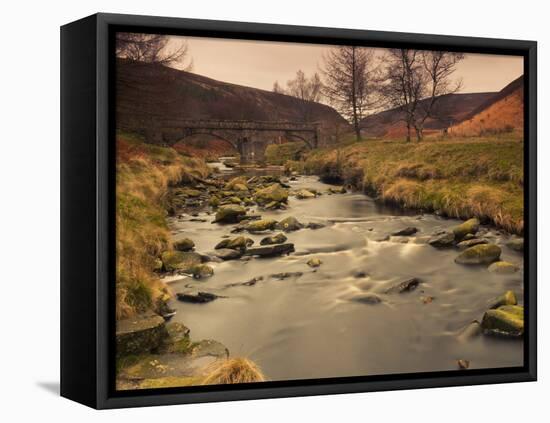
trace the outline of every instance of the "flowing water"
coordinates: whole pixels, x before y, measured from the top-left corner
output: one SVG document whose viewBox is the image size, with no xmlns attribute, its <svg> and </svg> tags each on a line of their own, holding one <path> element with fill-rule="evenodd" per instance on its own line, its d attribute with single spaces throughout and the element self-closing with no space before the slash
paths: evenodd
<svg viewBox="0 0 550 423">
<path fill-rule="evenodd" d="M 523 341 L 480 336 L 465 341 L 457 334 L 474 319 L 481 320 L 489 300 L 510 289 L 515 292 L 519 302 L 523 303 L 523 256 L 505 246 L 508 236 L 490 227 L 484 236 L 502 247 L 502 259 L 519 265 L 522 269 L 514 275 L 494 275 L 483 266 L 466 267 L 455 263 L 457 249 L 439 250 L 425 243 L 427 235 L 458 225 L 459 221 L 428 214 L 418 215 L 380 206 L 362 193 L 347 193 L 300 200 L 290 197 L 288 210 L 256 211 L 265 218 L 281 219 L 292 215 L 302 222 L 318 222 L 327 225 L 319 230 L 304 229 L 286 234 L 289 242 L 295 243 L 296 252 L 284 257 L 242 259 L 211 264 L 215 272 L 212 278 L 197 280 L 182 276 L 169 283 L 174 292 L 207 291 L 224 297 L 206 304 L 190 304 L 173 300 L 170 305 L 177 310 L 174 321 L 180 321 L 190 328 L 193 340 L 214 339 L 226 345 L 232 356 L 246 356 L 257 362 L 270 380 L 300 379 L 449 370 L 457 369 L 457 359 L 470 360 L 470 368 L 523 366 Z M 195 250 L 202 253 L 212 252 L 223 236 L 231 235 L 232 225 L 211 224 L 213 216 L 203 212 L 197 217 L 207 221 L 190 221 L 191 215 L 169 219 L 174 239 L 185 236 L 195 240 Z M 388 288 L 413 276 L 423 281 L 413 292 L 386 294 Z M 289 182 L 292 188 L 316 188 L 324 193 L 329 186 L 318 181 L 316 177 L 305 177 Z M 405 243 L 401 237 L 383 241 L 384 236 L 410 225 L 420 230 Z M 366 304 L 354 300 L 371 292 L 383 300 L 378 304 Z M 305 264 L 312 256 L 321 259 L 323 264 L 315 270 Z M 282 280 L 269 276 L 280 272 L 303 272 Z M 251 286 L 240 284 L 260 276 L 264 278 Z M 265 235 L 247 235 L 258 244 Z M 222 166 L 222 174 L 231 175 L 231 170 Z"/>
</svg>

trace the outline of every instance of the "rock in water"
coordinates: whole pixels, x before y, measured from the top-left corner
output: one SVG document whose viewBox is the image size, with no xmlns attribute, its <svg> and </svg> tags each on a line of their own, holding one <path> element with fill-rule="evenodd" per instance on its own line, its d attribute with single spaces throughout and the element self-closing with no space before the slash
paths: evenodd
<svg viewBox="0 0 550 423">
<path fill-rule="evenodd" d="M 225 261 L 238 259 L 242 257 L 243 251 L 238 249 L 222 248 L 221 249 L 217 249 L 214 255 L 219 258 Z"/>
<path fill-rule="evenodd" d="M 480 222 L 477 218 L 472 218 L 453 228 L 452 230 L 457 240 L 461 240 L 468 234 L 474 234 L 478 231 Z"/>
<path fill-rule="evenodd" d="M 436 248 L 448 248 L 453 246 L 454 245 L 455 237 L 454 233 L 450 232 L 445 232 L 445 233 L 433 236 L 428 242 L 430 245 Z"/>
<path fill-rule="evenodd" d="M 472 238 L 467 240 L 462 241 L 457 244 L 457 248 L 460 250 L 464 250 L 473 246 L 483 244 L 488 244 L 488 241 L 485 239 Z"/>
<path fill-rule="evenodd" d="M 285 232 L 290 232 L 298 230 L 303 228 L 303 224 L 302 224 L 294 217 L 290 216 L 282 220 L 277 224 L 277 228 L 282 230 Z"/>
<path fill-rule="evenodd" d="M 295 193 L 296 198 L 301 199 L 308 199 L 315 198 L 316 195 L 313 193 L 305 189 L 302 189 Z"/>
<path fill-rule="evenodd" d="M 287 203 L 288 199 L 288 191 L 282 187 L 279 183 L 275 183 L 265 188 L 258 190 L 254 195 L 254 200 L 260 205 L 264 205 L 272 202 L 281 203 Z"/>
<path fill-rule="evenodd" d="M 322 261 L 318 258 L 312 258 L 307 261 L 307 265 L 314 268 L 317 267 L 319 267 L 322 263 Z"/>
<path fill-rule="evenodd" d="M 515 273 L 519 271 L 519 267 L 511 263 L 504 261 L 497 261 L 490 265 L 488 269 L 490 272 L 498 274 L 511 274 Z"/>
<path fill-rule="evenodd" d="M 517 299 L 513 291 L 509 290 L 502 295 L 489 301 L 488 306 L 489 309 L 495 309 L 501 306 L 506 305 L 517 305 Z"/>
<path fill-rule="evenodd" d="M 510 240 L 506 245 L 510 248 L 515 251 L 522 252 L 524 251 L 524 239 L 522 238 L 515 238 L 517 239 Z"/>
<path fill-rule="evenodd" d="M 254 233 L 266 231 L 275 229 L 277 225 L 277 221 L 273 219 L 262 219 L 248 223 L 245 227 L 245 231 L 246 230 L 251 233 Z"/>
<path fill-rule="evenodd" d="M 158 348 L 166 337 L 167 333 L 164 320 L 161 316 L 150 314 L 148 315 L 142 315 L 127 319 L 117 321 L 116 334 L 116 350 L 117 356 L 132 354 L 136 354 L 147 353 Z"/>
<path fill-rule="evenodd" d="M 162 252 L 161 258 L 163 265 L 164 270 L 169 272 L 176 271 L 189 272 L 194 266 L 199 265 L 202 261 L 201 255 L 195 252 L 168 251 Z"/>
<path fill-rule="evenodd" d="M 415 227 L 409 227 L 402 229 L 391 234 L 393 236 L 410 236 L 416 233 L 419 230 Z"/>
<path fill-rule="evenodd" d="M 464 370 L 469 368 L 470 364 L 470 361 L 468 360 L 458 359 L 457 362 L 459 368 Z"/>
<path fill-rule="evenodd" d="M 498 260 L 500 258 L 501 250 L 497 245 L 493 244 L 481 244 L 467 249 L 460 254 L 455 260 L 456 263 L 461 264 L 488 264 Z"/>
<path fill-rule="evenodd" d="M 245 252 L 245 255 L 265 257 L 269 257 L 287 254 L 294 252 L 294 244 L 290 243 L 285 244 L 278 244 L 270 246 L 250 248 Z"/>
<path fill-rule="evenodd" d="M 193 249 L 195 245 L 195 244 L 191 239 L 187 238 L 183 238 L 178 240 L 173 243 L 173 248 L 178 251 L 189 251 Z"/>
<path fill-rule="evenodd" d="M 309 222 L 306 226 L 306 228 L 314 230 L 320 229 L 325 227 L 325 225 L 321 223 L 313 222 Z"/>
<path fill-rule="evenodd" d="M 177 293 L 176 295 L 178 300 L 183 302 L 196 303 L 207 303 L 213 301 L 220 297 L 214 294 L 206 292 L 199 292 L 197 293 Z"/>
<path fill-rule="evenodd" d="M 480 335 L 482 332 L 481 324 L 476 320 L 474 320 L 464 328 L 461 331 L 458 335 L 458 340 L 462 342 L 465 342 Z"/>
<path fill-rule="evenodd" d="M 281 244 L 287 241 L 287 237 L 282 233 L 280 233 L 273 236 L 266 237 L 264 238 L 260 241 L 260 245 L 266 245 Z"/>
<path fill-rule="evenodd" d="M 364 294 L 366 295 L 362 295 L 352 298 L 352 301 L 357 302 L 364 304 L 374 305 L 377 304 L 381 303 L 382 301 L 380 297 L 374 294 Z"/>
<path fill-rule="evenodd" d="M 401 293 L 410 292 L 416 289 L 417 287 L 421 282 L 422 281 L 418 278 L 411 278 L 397 284 L 393 286 L 386 291 L 387 294 L 396 293 Z"/>
<path fill-rule="evenodd" d="M 207 265 L 203 264 L 201 264 L 194 266 L 191 270 L 192 276 L 196 279 L 201 279 L 205 278 L 210 277 L 214 274 L 214 272 L 213 268 Z"/>
<path fill-rule="evenodd" d="M 248 190 L 247 179 L 245 176 L 240 176 L 232 179 L 228 182 L 225 185 L 224 189 L 230 191 L 243 191 Z"/>
<path fill-rule="evenodd" d="M 230 204 L 232 205 L 226 205 L 219 207 L 216 213 L 214 223 L 238 223 L 246 214 L 246 210 L 243 206 L 236 205 Z"/>
<path fill-rule="evenodd" d="M 232 249 L 239 250 L 243 251 L 250 246 L 254 244 L 254 242 L 252 239 L 242 236 L 223 240 L 215 246 L 215 249 Z"/>
<path fill-rule="evenodd" d="M 522 306 L 512 305 L 505 305 L 495 309 L 489 310 L 485 313 L 481 324 L 485 334 L 509 337 L 518 337 L 523 335 L 524 331 L 524 309 Z"/>
</svg>

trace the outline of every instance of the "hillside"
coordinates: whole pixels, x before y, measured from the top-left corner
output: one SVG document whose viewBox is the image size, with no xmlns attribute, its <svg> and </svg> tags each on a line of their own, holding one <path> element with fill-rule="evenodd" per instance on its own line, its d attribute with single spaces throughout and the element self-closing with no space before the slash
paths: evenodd
<svg viewBox="0 0 550 423">
<path fill-rule="evenodd" d="M 293 97 L 268 91 L 222 82 L 195 74 L 163 66 L 132 62 L 118 59 L 116 72 L 117 78 L 116 90 L 117 127 L 132 130 L 132 123 L 141 118 L 149 118 L 157 116 L 197 119 L 253 120 L 264 121 L 303 121 L 304 113 L 308 113 L 311 120 L 320 122 L 326 127 L 348 124 L 332 107 L 318 103 L 302 101 Z"/>
<path fill-rule="evenodd" d="M 461 121 L 473 111 L 493 97 L 496 93 L 471 93 L 469 94 L 451 94 L 442 96 L 437 100 L 435 113 L 437 117 L 428 119 L 425 126 L 426 132 L 447 128 L 455 122 Z M 363 135 L 367 137 L 399 137 L 404 135 L 406 130 L 404 122 L 402 120 L 403 114 L 400 108 L 394 108 L 366 117 L 361 123 Z M 424 102 L 428 100 L 422 100 L 420 106 Z"/>
<path fill-rule="evenodd" d="M 506 86 L 498 93 L 477 107 L 458 124 L 450 128 L 450 133 L 454 135 L 475 136 L 493 133 L 510 132 L 523 129 L 524 119 L 524 78 L 521 76 Z"/>
</svg>

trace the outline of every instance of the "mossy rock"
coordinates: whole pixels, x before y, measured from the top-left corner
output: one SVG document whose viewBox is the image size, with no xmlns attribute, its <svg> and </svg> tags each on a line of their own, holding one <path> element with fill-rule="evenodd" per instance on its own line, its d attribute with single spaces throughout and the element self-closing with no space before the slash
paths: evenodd
<svg viewBox="0 0 550 423">
<path fill-rule="evenodd" d="M 177 240 L 173 243 L 173 248 L 178 251 L 189 251 L 193 249 L 195 245 L 194 241 L 188 238 L 185 238 Z"/>
<path fill-rule="evenodd" d="M 117 356 L 148 353 L 158 348 L 168 335 L 165 325 L 165 321 L 161 316 L 153 314 L 147 314 L 117 321 L 116 334 L 116 352 Z"/>
<path fill-rule="evenodd" d="M 219 206 L 220 204 L 220 200 L 217 196 L 213 195 L 214 196 L 211 196 L 208 202 L 208 203 L 210 206 L 215 208 Z"/>
<path fill-rule="evenodd" d="M 179 322 L 172 322 L 167 324 L 166 323 L 167 336 L 158 350 L 159 353 L 179 353 L 186 354 L 191 352 L 192 344 L 190 338 L 190 330 L 183 324 Z"/>
<path fill-rule="evenodd" d="M 201 279 L 211 277 L 214 273 L 214 271 L 212 267 L 204 264 L 199 264 L 194 266 L 190 269 L 190 273 L 192 273 L 193 277 L 197 279 Z"/>
<path fill-rule="evenodd" d="M 166 251 L 162 253 L 161 258 L 163 265 L 164 270 L 170 272 L 175 271 L 179 271 L 188 272 L 195 266 L 201 263 L 202 261 L 201 255 L 195 252 L 170 251 Z"/>
<path fill-rule="evenodd" d="M 326 191 L 332 194 L 343 194 L 347 192 L 346 188 L 343 186 L 339 187 L 331 187 Z"/>
<path fill-rule="evenodd" d="M 239 205 L 240 204 L 242 200 L 238 197 L 236 196 L 232 196 L 234 197 L 230 197 L 228 200 L 230 203 Z"/>
<path fill-rule="evenodd" d="M 524 331 L 524 311 L 522 306 L 507 305 L 494 309 L 488 310 L 484 315 L 481 324 L 485 334 L 502 336 L 507 337 L 518 337 L 523 335 Z"/>
<path fill-rule="evenodd" d="M 238 223 L 246 214 L 246 210 L 244 207 L 237 205 L 226 205 L 218 208 L 216 213 L 214 222 L 221 223 Z"/>
<path fill-rule="evenodd" d="M 290 216 L 282 220 L 277 224 L 277 228 L 282 230 L 285 232 L 290 232 L 298 230 L 303 228 L 304 226 L 303 224 L 298 221 L 295 217 Z"/>
<path fill-rule="evenodd" d="M 248 190 L 247 178 L 244 176 L 240 176 L 232 179 L 224 186 L 225 190 L 234 191 L 243 191 Z"/>
<path fill-rule="evenodd" d="M 519 252 L 523 252 L 524 250 L 524 239 L 522 238 L 515 238 L 517 239 L 513 239 L 507 242 L 506 245 L 513 250 Z"/>
<path fill-rule="evenodd" d="M 304 189 L 303 189 L 296 192 L 295 195 L 297 199 L 308 199 L 315 198 L 316 196 L 314 193 L 308 190 Z"/>
<path fill-rule="evenodd" d="M 488 242 L 486 239 L 474 238 L 469 238 L 471 239 L 464 240 L 460 242 L 456 245 L 459 250 L 464 250 L 471 247 L 476 246 L 474 245 L 488 244 Z M 467 234 L 470 235 L 472 234 Z"/>
<path fill-rule="evenodd" d="M 254 199 L 258 204 L 263 205 L 273 202 L 282 203 L 287 203 L 288 199 L 288 191 L 282 187 L 279 183 L 275 183 L 267 187 L 259 190 L 254 194 Z"/>
<path fill-rule="evenodd" d="M 488 264 L 499 260 L 501 253 L 501 248 L 494 244 L 481 244 L 467 249 L 460 254 L 455 260 L 456 263 L 461 264 Z"/>
<path fill-rule="evenodd" d="M 511 274 L 515 273 L 519 271 L 519 267 L 512 263 L 504 261 L 498 261 L 491 264 L 488 269 L 491 273 L 502 274 Z"/>
<path fill-rule="evenodd" d="M 275 235 L 263 238 L 260 242 L 260 245 L 266 245 L 281 244 L 287 241 L 287 237 L 282 233 L 280 233 Z"/>
<path fill-rule="evenodd" d="M 455 241 L 455 236 L 453 232 L 444 232 L 446 233 L 436 235 L 430 238 L 428 242 L 433 247 L 442 249 L 445 248 L 449 248 L 453 246 Z"/>
<path fill-rule="evenodd" d="M 209 356 L 219 358 L 229 358 L 229 351 L 226 346 L 219 342 L 214 340 L 202 340 L 195 343 L 193 346 L 191 353 L 194 357 L 204 357 Z"/>
<path fill-rule="evenodd" d="M 307 261 L 307 265 L 314 268 L 317 267 L 319 267 L 322 263 L 322 261 L 318 258 L 312 258 Z"/>
<path fill-rule="evenodd" d="M 514 292 L 510 290 L 509 290 L 504 293 L 504 294 L 489 301 L 488 306 L 491 309 L 495 309 L 505 305 L 517 305 L 517 299 Z"/>
<path fill-rule="evenodd" d="M 155 258 L 153 262 L 153 269 L 151 269 L 155 272 L 162 272 L 163 268 L 163 263 L 161 259 L 159 258 Z"/>
<path fill-rule="evenodd" d="M 259 220 L 253 221 L 249 223 L 245 226 L 245 230 L 252 233 L 261 232 L 275 229 L 276 225 L 277 225 L 277 221 L 273 219 L 261 219 Z"/>
<path fill-rule="evenodd" d="M 254 242 L 252 239 L 242 236 L 238 236 L 240 237 L 224 239 L 215 246 L 215 249 L 230 249 L 239 250 L 243 251 L 250 246 L 254 244 Z"/>
<path fill-rule="evenodd" d="M 183 195 L 183 196 L 197 198 L 195 197 L 199 197 L 201 195 L 201 191 L 194 189 L 193 189 L 187 188 L 189 189 L 184 189 L 179 192 Z"/>
<path fill-rule="evenodd" d="M 475 234 L 479 229 L 480 221 L 476 218 L 472 218 L 453 228 L 452 230 L 454 234 L 456 239 L 459 240 L 463 239 L 467 234 Z"/>
</svg>

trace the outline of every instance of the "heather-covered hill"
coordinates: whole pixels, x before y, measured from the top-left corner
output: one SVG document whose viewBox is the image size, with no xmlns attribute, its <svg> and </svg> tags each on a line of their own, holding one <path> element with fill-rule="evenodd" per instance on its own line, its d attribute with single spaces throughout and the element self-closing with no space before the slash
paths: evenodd
<svg viewBox="0 0 550 423">
<path fill-rule="evenodd" d="M 437 100 L 436 104 L 434 117 L 428 118 L 425 125 L 426 132 L 437 130 L 441 130 L 448 127 L 454 123 L 461 121 L 479 106 L 492 98 L 496 93 L 487 93 L 449 94 L 441 97 Z M 361 123 L 363 135 L 367 137 L 400 137 L 405 135 L 406 131 L 405 125 L 403 120 L 403 111 L 399 108 L 395 108 L 366 117 Z M 428 100 L 422 100 L 418 106 L 422 108 L 422 102 L 424 102 Z"/>
<path fill-rule="evenodd" d="M 117 124 L 119 128 L 132 129 L 131 124 L 138 118 L 146 118 L 158 116 L 169 118 L 242 120 L 275 121 L 303 121 L 304 113 L 308 113 L 311 121 L 320 121 L 324 126 L 347 125 L 346 121 L 332 108 L 323 104 L 303 101 L 293 97 L 268 91 L 222 82 L 195 74 L 163 66 L 118 60 L 116 72 L 117 102 Z"/>
<path fill-rule="evenodd" d="M 475 109 L 459 123 L 449 129 L 451 134 L 456 135 L 467 136 L 506 132 L 512 132 L 516 130 L 522 130 L 524 123 L 524 79 L 522 75 L 502 89 L 502 90 Z"/>
</svg>

